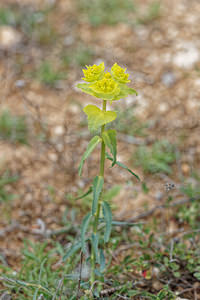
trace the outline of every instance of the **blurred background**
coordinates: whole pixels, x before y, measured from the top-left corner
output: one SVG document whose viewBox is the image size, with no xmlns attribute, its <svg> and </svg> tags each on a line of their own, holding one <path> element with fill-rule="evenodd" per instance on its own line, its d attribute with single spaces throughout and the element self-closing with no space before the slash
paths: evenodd
<svg viewBox="0 0 200 300">
<path fill-rule="evenodd" d="M 87 211 L 91 201 L 90 196 L 76 202 L 74 198 L 85 192 L 90 185 L 91 180 L 96 173 L 99 158 L 98 149 L 85 164 L 82 179 L 77 176 L 77 168 L 90 137 L 87 127 L 87 121 L 82 109 L 86 104 L 99 102 L 78 90 L 75 86 L 81 79 L 83 66 L 104 61 L 108 69 L 116 62 L 130 73 L 132 87 L 138 91 L 138 96 L 132 96 L 112 104 L 112 109 L 118 110 L 118 118 L 113 125 L 118 129 L 118 160 L 124 162 L 142 178 L 142 184 L 123 170 L 107 168 L 106 173 L 106 187 L 111 190 L 107 196 L 113 207 L 116 219 L 125 220 L 133 218 L 137 213 L 160 204 L 166 197 L 166 184 L 173 184 L 172 196 L 176 200 L 184 196 L 195 197 L 200 195 L 200 119 L 199 115 L 200 109 L 200 2 L 196 0 L 157 1 L 153 0 L 51 0 L 47 1 L 25 0 L 1 0 L 0 7 L 0 202 L 0 248 L 6 256 L 10 265 L 16 266 L 20 259 L 20 252 L 24 238 L 38 241 L 38 235 L 45 230 L 55 230 L 61 227 L 67 214 L 74 213 L 73 224 L 80 224 L 83 214 Z M 180 209 L 180 219 L 186 222 L 188 206 L 184 206 L 184 211 Z M 193 217 L 198 221 L 199 203 L 193 210 Z M 179 225 L 173 221 L 169 225 L 174 231 Z"/>
</svg>

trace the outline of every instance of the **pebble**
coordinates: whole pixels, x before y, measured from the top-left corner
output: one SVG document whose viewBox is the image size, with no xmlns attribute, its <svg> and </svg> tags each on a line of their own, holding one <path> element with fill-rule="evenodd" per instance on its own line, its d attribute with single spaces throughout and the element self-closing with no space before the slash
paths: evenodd
<svg viewBox="0 0 200 300">
<path fill-rule="evenodd" d="M 188 42 L 180 42 L 178 46 L 177 52 L 173 58 L 173 63 L 177 66 L 181 68 L 189 69 L 193 67 L 195 63 L 196 63 L 199 61 L 200 57 L 200 53 L 196 46 L 192 43 Z"/>
<path fill-rule="evenodd" d="M 59 125 L 60 126 L 56 126 L 54 129 L 54 134 L 58 136 L 62 136 L 63 135 L 65 130 L 64 127 Z"/>
<path fill-rule="evenodd" d="M 184 163 L 185 164 L 182 164 L 181 168 L 183 173 L 185 174 L 183 175 L 188 175 L 190 171 L 190 166 L 188 164 Z"/>
<path fill-rule="evenodd" d="M 170 71 L 169 71 L 167 72 L 166 72 L 162 74 L 162 79 L 161 77 L 162 82 L 165 86 L 169 88 L 173 86 L 176 80 L 175 77 L 174 73 Z"/>
<path fill-rule="evenodd" d="M 22 79 L 20 79 L 15 82 L 15 86 L 18 88 L 22 88 L 26 85 L 26 81 Z"/>
<path fill-rule="evenodd" d="M 22 40 L 22 35 L 15 29 L 11 27 L 13 26 L 1 26 L 0 29 L 0 48 L 4 50 L 13 50 L 13 48 L 16 48 Z"/>
</svg>

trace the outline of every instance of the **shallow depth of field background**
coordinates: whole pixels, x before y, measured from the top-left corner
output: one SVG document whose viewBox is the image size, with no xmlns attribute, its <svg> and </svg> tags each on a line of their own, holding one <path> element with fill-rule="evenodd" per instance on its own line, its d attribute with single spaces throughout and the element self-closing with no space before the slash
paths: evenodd
<svg viewBox="0 0 200 300">
<path fill-rule="evenodd" d="M 132 96 L 112 104 L 112 109 L 118 110 L 118 119 L 112 124 L 118 129 L 118 159 L 126 164 L 141 177 L 142 183 L 124 171 L 115 167 L 111 170 L 109 162 L 106 169 L 106 188 L 112 190 L 107 196 L 113 208 L 115 220 L 132 220 L 142 213 L 150 211 L 154 207 L 165 204 L 167 200 L 171 203 L 184 199 L 196 198 L 196 202 L 187 202 L 170 210 L 168 219 L 162 209 L 156 209 L 145 221 L 150 223 L 154 220 L 151 230 L 157 225 L 160 231 L 176 232 L 180 230 L 195 230 L 199 228 L 200 164 L 200 2 L 193 0 L 160 1 L 148 0 L 89 0 L 68 0 L 48 1 L 24 0 L 16 1 L 1 0 L 0 7 L 0 264 L 18 271 L 21 267 L 22 251 L 25 239 L 41 243 L 45 241 L 59 243 L 64 246 L 78 236 L 77 229 L 91 202 L 90 197 L 75 202 L 74 198 L 86 191 L 92 178 L 98 173 L 99 151 L 95 151 L 85 165 L 82 179 L 77 176 L 78 164 L 91 136 L 88 132 L 86 118 L 82 110 L 86 104 L 93 103 L 98 105 L 98 101 L 78 90 L 75 86 L 81 79 L 83 66 L 104 61 L 108 69 L 116 62 L 127 69 L 130 74 L 132 87 L 138 91 L 138 96 Z M 69 233 L 55 235 L 47 234 L 70 225 Z M 195 238 L 197 243 L 199 239 L 198 234 Z M 134 231 L 129 235 L 134 237 Z M 167 223 L 163 224 L 165 218 Z"/>
</svg>

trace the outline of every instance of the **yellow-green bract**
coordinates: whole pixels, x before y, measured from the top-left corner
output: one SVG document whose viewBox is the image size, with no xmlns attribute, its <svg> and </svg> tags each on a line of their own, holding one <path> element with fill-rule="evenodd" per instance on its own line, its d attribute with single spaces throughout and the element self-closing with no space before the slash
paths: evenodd
<svg viewBox="0 0 200 300">
<path fill-rule="evenodd" d="M 100 65 L 87 66 L 87 69 L 82 69 L 85 77 L 81 78 L 88 83 L 79 84 L 76 86 L 82 90 L 82 91 L 95 97 L 103 100 L 114 101 L 119 100 L 126 97 L 131 94 L 138 94 L 134 89 L 127 86 L 130 81 L 128 78 L 130 74 L 126 73 L 126 69 L 121 68 L 116 62 L 111 68 L 111 72 L 104 72 L 104 63 L 98 64 Z"/>
</svg>

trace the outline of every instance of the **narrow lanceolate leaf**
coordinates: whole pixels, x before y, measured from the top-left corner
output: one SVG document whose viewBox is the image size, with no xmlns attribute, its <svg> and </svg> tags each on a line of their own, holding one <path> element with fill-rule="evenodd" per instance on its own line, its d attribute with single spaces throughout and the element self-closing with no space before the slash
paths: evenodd
<svg viewBox="0 0 200 300">
<path fill-rule="evenodd" d="M 114 166 L 116 162 L 117 150 L 116 135 L 116 131 L 111 129 L 110 130 L 104 131 L 102 135 L 103 140 L 106 145 L 110 150 L 110 151 L 113 156 L 112 168 Z"/>
<path fill-rule="evenodd" d="M 85 235 L 91 218 L 91 212 L 89 212 L 84 218 L 82 223 L 81 230 L 81 243 L 82 251 L 85 252 L 86 252 L 85 245 Z"/>
<path fill-rule="evenodd" d="M 82 243 L 80 242 L 78 242 L 73 245 L 72 246 L 67 252 L 64 256 L 63 259 L 64 262 L 66 260 L 80 249 L 81 249 Z"/>
<path fill-rule="evenodd" d="M 125 165 L 122 163 L 118 161 L 116 161 L 116 164 L 121 167 L 128 171 L 130 173 L 134 176 L 140 181 L 140 179 L 138 175 L 136 174 Z M 111 161 L 113 161 L 113 159 L 107 152 L 106 154 L 106 158 Z"/>
<path fill-rule="evenodd" d="M 93 150 L 94 150 L 97 145 L 101 140 L 102 139 L 98 136 L 94 136 L 89 143 L 85 152 L 82 157 L 81 162 L 79 166 L 79 176 L 81 176 L 83 165 L 85 161 L 89 156 Z"/>
<path fill-rule="evenodd" d="M 104 180 L 105 179 L 101 176 L 97 176 L 94 178 L 93 185 L 93 194 L 92 211 L 92 215 L 94 215 L 96 213 L 98 205 L 98 201 L 103 188 Z"/>
<path fill-rule="evenodd" d="M 81 199 L 85 197 L 91 193 L 92 193 L 92 186 L 88 188 L 90 189 L 86 190 L 88 191 L 86 192 L 80 196 L 77 197 L 72 200 L 77 200 Z"/>
<path fill-rule="evenodd" d="M 109 240 L 110 234 L 111 234 L 112 224 L 112 214 L 110 206 L 107 202 L 104 201 L 102 204 L 103 206 L 103 213 L 106 225 L 104 237 L 104 241 L 106 244 Z"/>
<path fill-rule="evenodd" d="M 98 130 L 101 126 L 111 122 L 116 119 L 117 115 L 116 112 L 112 111 L 102 111 L 101 109 L 94 105 L 87 105 L 83 110 L 87 116 L 88 118 L 88 126 L 90 131 L 94 131 Z"/>
<path fill-rule="evenodd" d="M 99 253 L 100 261 L 100 272 L 102 273 L 105 269 L 105 258 L 104 254 L 103 249 L 101 249 L 99 250 L 100 254 Z"/>
<path fill-rule="evenodd" d="M 99 255 L 98 246 L 99 241 L 99 237 L 97 233 L 95 235 L 93 232 L 91 239 L 92 245 L 94 250 L 96 262 L 99 263 L 100 263 Z"/>
</svg>

